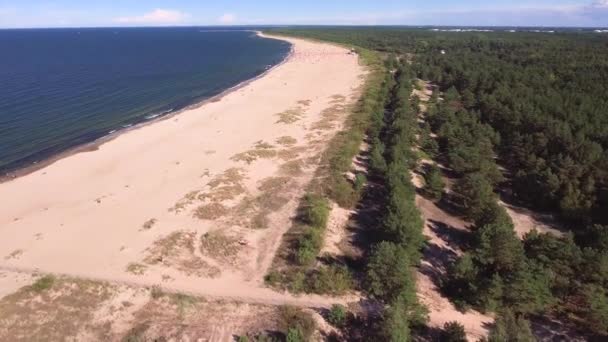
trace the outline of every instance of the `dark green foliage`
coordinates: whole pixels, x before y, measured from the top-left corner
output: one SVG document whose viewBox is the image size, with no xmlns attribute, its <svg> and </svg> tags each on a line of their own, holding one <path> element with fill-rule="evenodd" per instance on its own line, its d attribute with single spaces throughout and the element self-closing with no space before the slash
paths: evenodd
<svg viewBox="0 0 608 342">
<path fill-rule="evenodd" d="M 306 287 L 305 291 L 311 293 L 341 295 L 345 293 L 352 288 L 353 282 L 352 277 L 347 267 L 331 265 L 333 266 L 322 266 L 309 273 L 306 279 Z"/>
<path fill-rule="evenodd" d="M 581 308 L 582 313 L 585 323 L 590 330 L 599 335 L 608 336 L 608 299 L 605 289 L 599 286 L 593 285 L 589 285 L 583 290 L 584 298 L 584 307 Z"/>
<path fill-rule="evenodd" d="M 378 298 L 384 299 L 389 302 L 399 297 L 402 293 L 413 292 L 414 286 L 410 261 L 407 250 L 402 246 L 389 242 L 380 242 L 374 249 L 369 259 L 367 267 L 367 287 L 370 294 Z"/>
<path fill-rule="evenodd" d="M 598 289 L 608 289 L 608 226 L 608 193 L 608 90 L 608 41 L 606 36 L 577 32 L 548 35 L 524 33 L 454 33 L 389 27 L 383 28 L 308 28 L 281 30 L 290 33 L 355 45 L 406 57 L 411 67 L 389 57 L 385 63 L 396 74 L 383 85 L 392 92 L 384 111 L 374 110 L 370 129 L 372 170 L 386 179 L 388 198 L 387 210 L 381 230 L 382 238 L 402 245 L 408 252 L 411 265 L 416 263 L 421 242 L 417 234 L 416 212 L 411 207 L 414 193 L 407 174 L 415 163 L 416 156 L 410 150 L 418 131 L 423 152 L 438 158 L 459 177 L 455 199 L 476 228 L 467 253 L 450 268 L 446 290 L 462 303 L 493 310 L 508 306 L 518 313 L 534 313 L 551 308 L 565 316 L 593 314 L 595 318 L 577 317 L 600 327 L 595 333 L 601 334 L 604 295 Z M 499 159 L 507 171 L 514 198 L 533 207 L 557 211 L 575 233 L 575 237 L 558 238 L 532 233 L 526 237 L 523 246 L 512 233 L 512 222 L 504 209 L 498 204 L 494 189 L 504 179 L 495 161 Z M 414 77 L 429 80 L 439 87 L 433 94 L 427 115 L 430 128 L 439 139 L 431 139 L 428 127 L 417 128 L 414 106 L 417 100 L 409 98 Z M 500 318 L 491 341 L 531 341 L 528 324 L 520 317 L 511 314 Z M 584 301 L 597 306 L 583 313 L 578 307 Z M 354 190 L 346 196 L 357 196 Z"/>
<path fill-rule="evenodd" d="M 432 164 L 429 168 L 429 170 L 425 173 L 424 178 L 425 182 L 425 186 L 424 190 L 432 199 L 439 200 L 441 199 L 445 185 L 445 183 L 442 177 L 441 170 L 436 164 Z"/>
<path fill-rule="evenodd" d="M 474 253 L 474 257 L 479 264 L 495 273 L 503 275 L 507 275 L 515 271 L 525 261 L 522 245 L 519 239 L 515 234 L 511 225 L 504 225 L 493 223 L 477 228 L 474 234 L 475 246 Z"/>
<path fill-rule="evenodd" d="M 532 334 L 529 322 L 525 320 L 522 316 L 517 316 L 508 310 L 504 310 L 496 320 L 495 325 L 490 332 L 488 340 L 490 342 L 535 342 L 536 340 L 533 334 Z"/>
<path fill-rule="evenodd" d="M 347 317 L 348 313 L 345 307 L 341 305 L 337 304 L 333 304 L 328 314 L 327 318 L 329 323 L 336 327 L 341 327 L 345 324 Z"/>
<path fill-rule="evenodd" d="M 456 321 L 445 323 L 443 329 L 441 333 L 441 342 L 467 342 L 466 332 L 463 325 Z"/>
<path fill-rule="evenodd" d="M 386 162 L 384 158 L 385 149 L 384 145 L 377 137 L 373 144 L 370 154 L 370 167 L 373 172 L 377 174 L 382 175 L 386 172 L 387 166 Z"/>
<path fill-rule="evenodd" d="M 31 289 L 37 292 L 40 292 L 48 290 L 53 287 L 54 283 L 55 283 L 56 279 L 53 275 L 45 275 L 37 280 L 31 285 Z"/>
<path fill-rule="evenodd" d="M 557 298 L 565 299 L 578 285 L 579 277 L 578 271 L 581 267 L 583 254 L 579 247 L 575 244 L 571 234 L 566 235 L 563 239 L 547 234 L 540 234 L 534 230 L 524 236 L 524 246 L 527 257 L 538 263 L 541 267 L 550 271 L 551 277 L 551 287 L 552 291 Z"/>
<path fill-rule="evenodd" d="M 382 328 L 381 334 L 384 341 L 397 342 L 406 342 L 411 340 L 409 324 L 407 312 L 407 306 L 402 299 L 397 299 L 393 304 L 387 307 L 383 313 Z"/>
<path fill-rule="evenodd" d="M 296 262 L 301 265 L 310 265 L 316 259 L 317 255 L 323 244 L 323 233 L 325 229 L 329 215 L 330 210 L 328 201 L 323 197 L 312 194 L 307 194 L 304 199 L 302 211 L 302 221 L 308 225 L 305 228 L 305 233 L 300 237 L 295 255 Z"/>
<path fill-rule="evenodd" d="M 458 197 L 458 201 L 467 217 L 473 221 L 481 220 L 489 206 L 493 206 L 496 202 L 496 196 L 494 193 L 492 185 L 484 175 L 480 173 L 471 173 L 461 178 L 454 187 L 454 191 Z"/>
</svg>

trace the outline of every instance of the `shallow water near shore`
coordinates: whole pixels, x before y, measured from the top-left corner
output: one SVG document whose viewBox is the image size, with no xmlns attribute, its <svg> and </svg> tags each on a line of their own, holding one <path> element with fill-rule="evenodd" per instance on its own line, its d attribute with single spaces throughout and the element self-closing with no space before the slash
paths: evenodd
<svg viewBox="0 0 608 342">
<path fill-rule="evenodd" d="M 106 28 L 102 29 L 68 29 L 0 30 L 0 44 L 3 48 L 0 61 L 0 174 L 30 165 L 77 146 L 88 143 L 136 124 L 164 116 L 209 98 L 261 74 L 284 59 L 290 51 L 290 45 L 283 41 L 262 38 L 250 31 L 218 31 L 202 28 Z"/>
</svg>

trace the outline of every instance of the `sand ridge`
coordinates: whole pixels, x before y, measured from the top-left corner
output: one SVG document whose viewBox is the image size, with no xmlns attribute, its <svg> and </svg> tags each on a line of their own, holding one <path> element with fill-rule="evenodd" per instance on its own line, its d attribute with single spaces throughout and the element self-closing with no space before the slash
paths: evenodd
<svg viewBox="0 0 608 342">
<path fill-rule="evenodd" d="M 293 44 L 293 51 L 286 61 L 261 77 L 215 101 L 123 134 L 99 146 L 96 150 L 71 155 L 41 169 L 0 185 L 0 269 L 48 272 L 99 280 L 115 281 L 145 286 L 159 284 L 168 289 L 218 297 L 245 298 L 252 302 L 291 300 L 306 302 L 306 298 L 295 299 L 263 288 L 263 277 L 282 236 L 293 216 L 304 187 L 310 180 L 318 163 L 318 157 L 331 137 L 339 130 L 366 72 L 356 57 L 342 47 L 292 38 L 281 38 Z M 202 238 L 210 233 L 231 247 L 212 251 L 208 249 L 218 244 Z M 324 302 L 316 296 L 311 303 Z"/>
</svg>

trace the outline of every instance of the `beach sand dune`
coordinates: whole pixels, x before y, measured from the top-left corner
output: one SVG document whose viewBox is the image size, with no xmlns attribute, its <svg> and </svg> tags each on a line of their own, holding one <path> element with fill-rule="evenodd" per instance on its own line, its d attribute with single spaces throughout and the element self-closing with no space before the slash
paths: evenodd
<svg viewBox="0 0 608 342">
<path fill-rule="evenodd" d="M 365 73 L 356 56 L 348 54 L 345 48 L 286 37 L 293 45 L 293 52 L 286 62 L 271 70 L 265 75 L 215 101 L 130 131 L 102 144 L 95 150 L 67 156 L 41 169 L 0 185 L 0 269 L 47 272 L 148 286 L 158 284 L 169 289 L 213 296 L 249 299 L 253 302 L 270 302 L 289 297 L 263 287 L 263 278 L 284 233 L 290 225 L 297 203 L 319 162 L 319 157 L 329 140 L 340 129 L 349 107 L 355 99 Z"/>
</svg>

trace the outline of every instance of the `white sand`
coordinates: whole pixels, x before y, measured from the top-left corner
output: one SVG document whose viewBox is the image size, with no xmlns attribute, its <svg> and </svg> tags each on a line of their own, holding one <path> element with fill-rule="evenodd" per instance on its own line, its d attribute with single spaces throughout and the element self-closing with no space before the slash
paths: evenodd
<svg viewBox="0 0 608 342">
<path fill-rule="evenodd" d="M 356 56 L 347 54 L 347 50 L 336 46 L 289 38 L 295 49 L 290 59 L 264 76 L 214 102 L 123 134 L 91 151 L 71 155 L 37 171 L 0 185 L 0 269 L 48 272 L 141 285 L 161 284 L 168 289 L 204 295 L 235 298 L 259 302 L 321 300 L 317 297 L 295 298 L 263 288 L 262 279 L 296 208 L 297 199 L 316 166 L 308 160 L 304 175 L 296 179 L 286 206 L 270 215 L 269 228 L 257 230 L 222 220 L 213 221 L 194 218 L 192 213 L 200 203 L 189 203 L 179 214 L 168 210 L 192 191 L 204 191 L 210 180 L 231 168 L 240 167 L 246 176 L 244 183 L 247 193 L 255 194 L 260 180 L 277 175 L 277 168 L 286 161 L 277 158 L 261 159 L 248 164 L 230 159 L 236 154 L 249 150 L 260 140 L 276 145 L 275 140 L 283 135 L 297 138 L 297 145 L 305 149 L 299 157 L 306 158 L 319 153 L 340 126 L 338 121 L 332 130 L 315 130 L 313 124 L 321 119 L 322 110 L 331 107 L 338 95 L 343 95 L 346 104 L 351 103 L 365 73 Z M 142 276 L 124 271 L 129 263 L 141 263 L 156 240 L 178 230 L 195 232 L 193 256 L 222 272 L 216 278 L 194 275 L 163 265 L 149 265 Z M 197 244 L 202 233 L 219 228 L 238 237 L 245 246 L 241 250 L 235 266 L 199 254 Z M 291 124 L 277 123 L 277 114 L 298 107 L 302 108 L 303 119 Z M 142 229 L 143 223 L 151 219 L 156 219 L 150 229 Z M 343 122 L 344 112 L 337 120 Z M 233 208 L 227 215 L 236 214 Z"/>
</svg>

